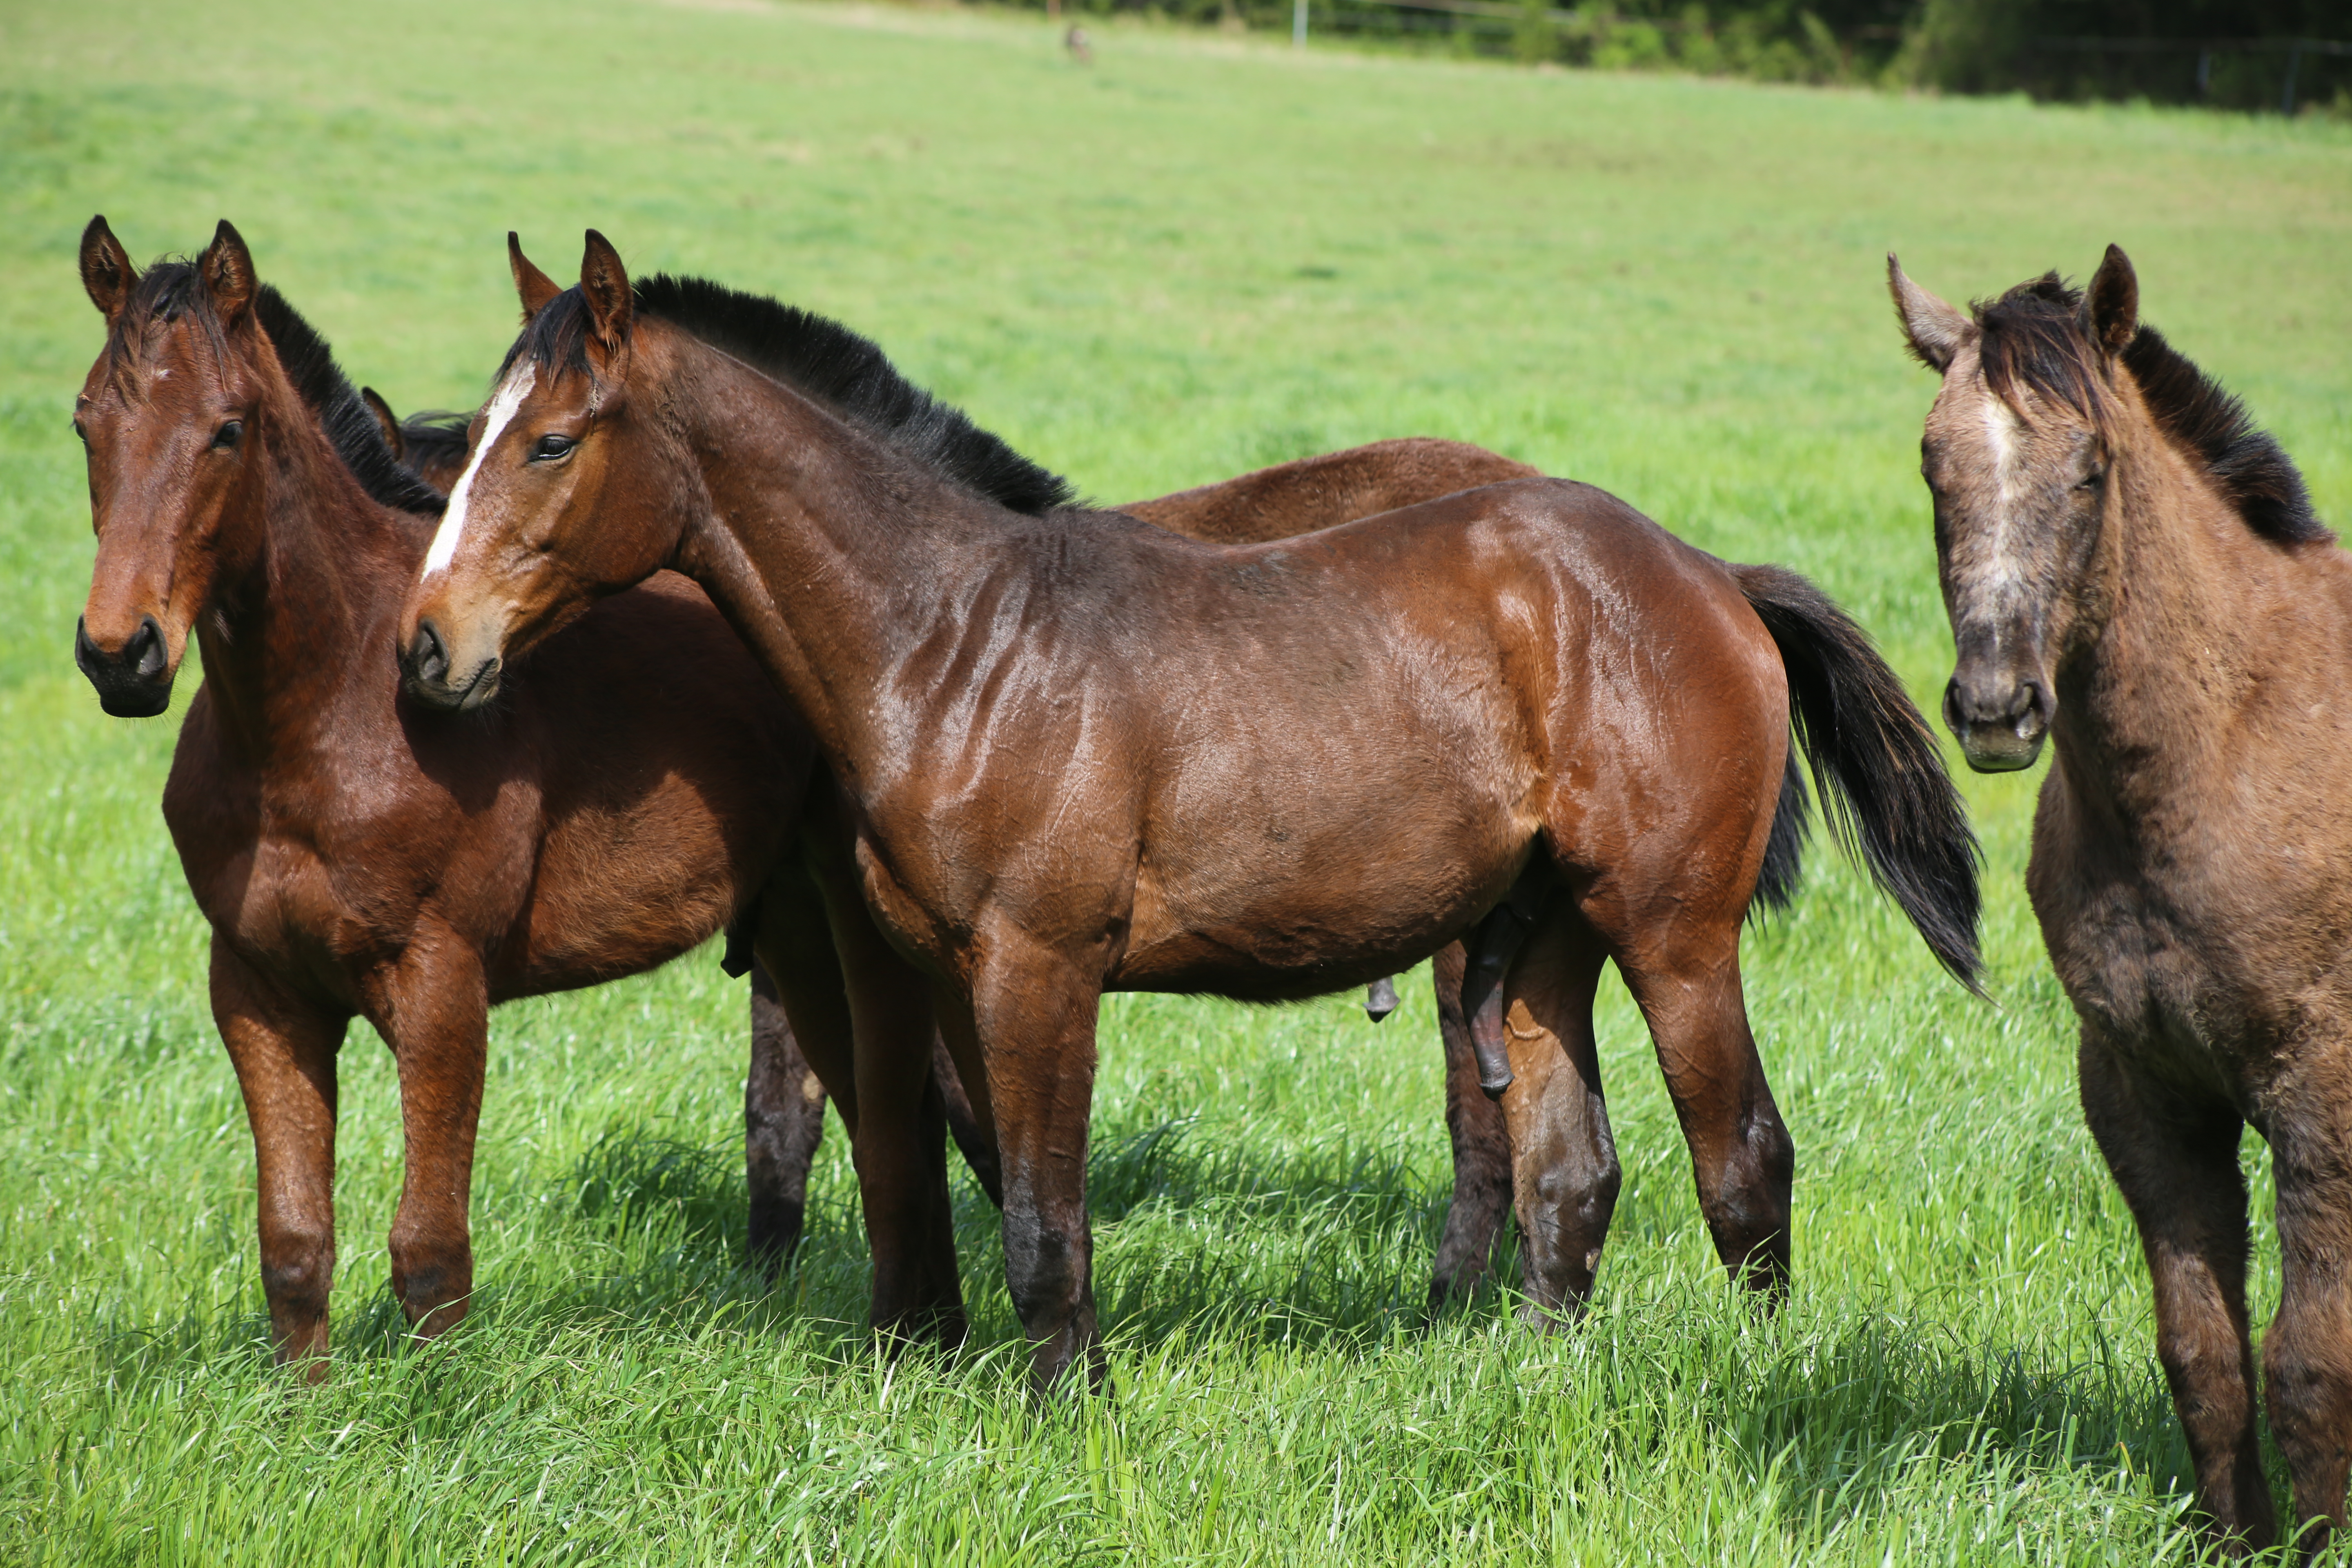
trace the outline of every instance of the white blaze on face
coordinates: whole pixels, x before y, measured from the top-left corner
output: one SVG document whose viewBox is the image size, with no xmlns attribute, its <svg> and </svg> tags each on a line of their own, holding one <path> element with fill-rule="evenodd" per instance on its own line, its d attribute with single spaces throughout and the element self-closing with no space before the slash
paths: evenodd
<svg viewBox="0 0 2352 1568">
<path fill-rule="evenodd" d="M 2016 528 L 2016 514 L 2028 491 L 2021 479 L 2025 455 L 2020 450 L 2023 426 L 2009 405 L 1987 386 L 1982 388 L 1979 407 L 1988 449 L 1997 484 L 1991 552 L 1994 566 L 2005 572 L 2014 568 L 2010 548 Z"/>
<path fill-rule="evenodd" d="M 466 522 L 471 485 L 480 466 L 533 385 L 536 372 L 527 361 L 518 365 L 494 395 L 485 416 L 483 437 L 450 493 L 445 513 L 420 573 L 420 581 L 448 566 L 454 556 Z"/>
</svg>

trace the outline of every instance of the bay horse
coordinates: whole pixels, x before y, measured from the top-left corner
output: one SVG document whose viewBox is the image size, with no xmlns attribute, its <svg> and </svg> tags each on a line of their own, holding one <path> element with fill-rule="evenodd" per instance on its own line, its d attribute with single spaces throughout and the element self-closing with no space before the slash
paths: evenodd
<svg viewBox="0 0 2352 1568">
<path fill-rule="evenodd" d="M 2278 1531 L 2256 1436 L 2256 1381 L 2246 1301 L 2247 1195 L 2237 1152 L 2248 1123 L 2272 1146 L 2284 1291 L 2263 1351 L 2271 1426 L 2286 1458 L 2306 1551 L 2343 1526 L 2352 1437 L 2352 564 L 2313 511 L 2296 467 L 2238 403 L 2139 319 L 2136 271 L 2112 245 L 2084 293 L 2047 274 L 1962 313 L 1911 281 L 1890 256 L 1889 282 L 1911 352 L 1942 378 L 1924 430 L 1922 471 L 1933 496 L 1940 577 L 1958 652 L 1944 713 L 1973 768 L 2011 772 L 2054 752 L 2039 795 L 2026 886 L 2054 967 L 2078 1016 L 2080 1094 L 2090 1129 L 2135 1218 L 2153 1282 L 2159 1355 L 2196 1467 L 2196 1494 L 2215 1546 L 2232 1553 L 2271 1545 Z"/>
<path fill-rule="evenodd" d="M 473 1268 L 466 1211 L 489 1005 L 643 971 L 703 942 L 766 882 L 808 781 L 808 744 L 757 667 L 695 586 L 674 574 L 603 606 L 559 639 L 571 657 L 532 669 L 491 715 L 457 727 L 397 700 L 395 672 L 373 651 L 415 568 L 442 497 L 394 466 L 404 454 L 434 477 L 436 422 L 411 423 L 406 449 L 370 434 L 390 410 L 344 381 L 324 340 L 253 272 L 240 240 L 226 226 L 202 261 L 137 272 L 101 218 L 84 236 L 82 276 L 110 330 L 76 414 L 89 457 L 100 554 L 76 651 L 110 713 L 163 712 L 189 635 L 207 645 L 206 680 L 182 731 L 163 807 L 192 887 L 215 931 L 211 967 L 215 1016 L 241 1076 L 260 1165 L 263 1279 L 281 1360 L 323 1352 L 334 1255 L 331 1199 L 335 1063 L 352 1014 L 374 1023 L 399 1059 L 410 1174 L 392 1235 L 395 1289 L 419 1334 L 435 1334 L 464 1316 Z M 764 967 L 759 977 L 746 1103 L 751 1252 L 773 1270 L 795 1245 L 824 1102 Z M 1312 510 L 1508 462 L 1457 443 L 1415 442 L 1297 464 L 1289 485 L 1250 475 L 1252 496 Z M 1457 1131 L 1462 1175 L 1447 1234 L 1468 1270 L 1483 1265 L 1502 1208 L 1492 1191 L 1501 1132 L 1474 1123 Z M 831 939 L 804 909 L 792 937 L 816 979 L 801 981 L 805 1027 L 847 1026 Z M 993 1187 L 993 1148 L 957 1109 L 951 1072 L 948 1117 L 984 1186 Z M 1211 486 L 1178 500 L 1177 517 L 1215 515 Z"/>
<path fill-rule="evenodd" d="M 1538 477 L 1538 469 L 1470 443 L 1405 437 L 1297 459 L 1117 509 L 1160 527 L 1207 541 L 1239 542 L 1286 537 L 1506 479 Z M 790 1256 L 799 1236 L 808 1173 L 822 1142 L 826 1094 L 798 1047 L 771 979 L 747 953 L 729 963 L 751 965 L 751 1054 L 746 1082 L 746 1152 L 751 1252 L 774 1272 Z M 1426 1296 L 1429 1311 L 1470 1296 L 1486 1277 L 1511 1194 L 1508 1148 L 1500 1111 L 1476 1087 L 1476 1068 L 1460 995 L 1465 961 L 1458 942 L 1437 954 L 1432 978 L 1446 1067 L 1445 1112 L 1454 1182 Z M 464 471 L 468 415 L 428 413 L 400 419 L 373 388 L 360 390 L 394 457 L 445 496 Z M 932 1063 L 950 1135 L 992 1199 L 998 1193 L 992 1134 L 979 1127 L 942 1038 L 935 1042 Z M 1399 1005 L 1392 983 L 1384 977 L 1368 988 L 1366 1013 L 1379 1023 Z"/>
<path fill-rule="evenodd" d="M 807 722 L 835 781 L 854 854 L 827 889 L 869 912 L 930 993 L 965 1086 L 999 1136 L 1007 1275 L 1042 1388 L 1076 1366 L 1103 1379 L 1084 1189 L 1098 998 L 1108 988 L 1202 992 L 1272 1003 L 1360 984 L 1459 940 L 1468 948 L 1464 1002 L 1483 1084 L 1505 1112 L 1529 1300 L 1539 1321 L 1589 1293 L 1620 1179 L 1591 1041 L 1591 1002 L 1601 963 L 1613 960 L 1649 1024 L 1693 1156 L 1702 1208 L 1727 1268 L 1775 1300 L 1787 1286 L 1792 1148 L 1758 1059 L 1738 984 L 1738 941 L 1789 799 L 1791 720 L 1873 871 L 1955 975 L 1975 976 L 1976 846 L 1925 722 L 1853 623 L 1791 573 L 1720 563 L 1591 486 L 1520 479 L 1268 545 L 1205 544 L 1122 515 L 1058 507 L 1065 486 L 903 381 L 864 341 L 821 319 L 691 279 L 631 282 L 611 244 L 591 230 L 576 289 L 516 269 L 529 319 L 470 437 L 469 458 L 401 622 L 400 652 L 411 692 L 458 711 L 494 699 L 505 666 L 606 595 L 672 564 L 702 583 Z M 922 1233 L 919 1198 L 866 1185 L 879 1326 L 921 1323 L 940 1279 L 898 1239 Z M 859 1035 L 860 1142 L 915 1152 L 911 1097 L 924 1058 Z M 1016 510 L 993 498 L 1024 480 L 1038 506 Z"/>
<path fill-rule="evenodd" d="M 1508 479 L 1539 477 L 1538 468 L 1463 441 L 1404 437 L 1295 459 L 1116 510 L 1191 537 L 1234 543 L 1285 537 Z M 752 1251 L 779 1268 L 797 1237 L 807 1172 L 822 1142 L 824 1094 L 819 1078 L 806 1068 L 769 979 L 729 929 L 728 972 L 750 970 L 753 1047 L 745 1100 Z M 1456 943 L 1438 954 L 1432 978 L 1448 1070 L 1446 1111 L 1455 1183 L 1427 1297 L 1431 1311 L 1471 1293 L 1486 1272 L 1509 1194 L 1509 1173 L 1499 1112 L 1465 1090 L 1475 1076 L 1459 1003 L 1462 955 Z M 465 470 L 469 415 L 430 411 L 402 421 L 374 388 L 359 390 L 395 458 L 445 496 Z M 932 1069 L 944 1093 L 949 1130 L 992 1199 L 997 1193 L 992 1142 L 975 1121 L 942 1037 L 935 1043 Z M 1366 988 L 1365 1011 L 1377 1025 L 1401 1005 L 1392 979 L 1383 976 Z M 789 1214 L 790 1227 L 763 1223 L 763 1213 Z M 510 234 L 518 279 L 525 266 Z"/>
</svg>

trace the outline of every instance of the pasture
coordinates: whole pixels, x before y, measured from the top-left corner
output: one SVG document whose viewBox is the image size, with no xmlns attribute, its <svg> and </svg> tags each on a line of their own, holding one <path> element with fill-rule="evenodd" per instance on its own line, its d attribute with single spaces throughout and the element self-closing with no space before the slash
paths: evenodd
<svg viewBox="0 0 2352 1568">
<path fill-rule="evenodd" d="M 1748 1005 L 1798 1151 L 1795 1298 L 1768 1322 L 1733 1299 L 1698 1220 L 1686 1156 L 1633 1007 L 1604 981 L 1601 1044 L 1626 1182 L 1594 1309 L 1570 1333 L 1536 1338 L 1495 1298 L 1427 1326 L 1420 1306 L 1446 1182 L 1433 1014 L 1421 976 L 1378 1029 L 1345 997 L 1281 1011 L 1139 996 L 1108 1005 L 1090 1191 L 1118 1400 L 1033 1405 L 987 1201 L 957 1177 L 971 1350 L 886 1363 L 864 1337 L 865 1247 L 837 1126 L 820 1162 L 801 1263 L 772 1290 L 742 1264 L 744 993 L 705 952 L 655 976 L 497 1014 L 473 1216 L 481 1289 L 465 1326 L 422 1352 L 404 1346 L 383 1257 L 401 1148 L 391 1060 L 355 1028 L 343 1069 L 335 1373 L 304 1391 L 268 1368 L 246 1120 L 204 1001 L 204 935 L 155 808 L 174 721 L 104 719 L 69 656 L 92 551 L 69 405 L 101 335 L 74 276 L 74 239 L 100 210 L 141 261 L 238 224 L 262 270 L 399 409 L 473 405 L 513 330 L 504 231 L 565 279 L 583 225 L 606 231 L 637 270 L 696 270 L 829 313 L 877 338 L 912 375 L 1109 502 L 1391 434 L 1463 437 L 1615 491 L 1707 550 L 1809 573 L 1868 626 L 1930 709 L 1950 667 L 1916 444 L 1934 381 L 1903 355 L 1881 279 L 1885 251 L 1951 299 L 2131 250 L 2149 320 L 2242 395 L 2302 463 L 2324 518 L 2352 523 L 2351 130 L 2324 124 L 1884 96 L 1370 58 L 1105 25 L 1086 68 L 1039 23 L 974 13 L 599 0 L 464 7 L 429 0 L 322 31 L 303 5 L 146 6 L 0 14 L 0 1558 L 30 1563 L 1022 1562 L 2135 1563 L 2184 1559 L 2185 1457 L 2155 1360 L 2139 1248 L 2074 1103 L 2072 1026 L 2019 885 L 2038 774 L 1964 781 L 1986 848 L 1990 1006 L 1968 999 L 1824 840 L 1794 910 L 1748 941 Z"/>
</svg>

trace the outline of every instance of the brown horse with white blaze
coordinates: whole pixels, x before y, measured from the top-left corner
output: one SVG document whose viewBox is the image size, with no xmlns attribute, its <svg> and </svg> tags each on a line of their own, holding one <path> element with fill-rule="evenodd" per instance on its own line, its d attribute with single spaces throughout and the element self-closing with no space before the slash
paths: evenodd
<svg viewBox="0 0 2352 1568">
<path fill-rule="evenodd" d="M 2237 1152 L 2250 1123 L 2273 1152 L 2284 1293 L 2263 1350 L 2272 1429 L 2286 1457 L 2305 1548 L 2344 1525 L 2352 1427 L 2352 564 L 2314 513 L 2294 465 L 2229 395 L 2139 320 L 2137 274 L 2112 246 L 2084 293 L 2047 274 L 1963 313 L 1914 284 L 1889 258 L 1889 282 L 1912 352 L 1943 378 L 1923 437 L 1923 473 L 1933 493 L 1940 574 L 1958 654 L 1945 712 L 1972 766 L 1992 773 L 2031 765 L 2047 740 L 2055 755 L 2040 794 L 2027 885 L 2054 967 L 2078 1016 L 2080 1092 L 2090 1128 L 2136 1219 L 2153 1283 L 2159 1354 L 2195 1463 L 2198 1499 L 2218 1546 L 2232 1553 L 2272 1544 L 2278 1530 L 2261 1458 L 2246 1294 L 2247 1195 Z"/>
<path fill-rule="evenodd" d="M 1408 437 L 1288 461 L 1237 477 L 1120 508 L 1127 514 L 1192 537 L 1224 542 L 1279 538 L 1507 479 L 1538 477 L 1535 468 L 1468 443 Z M 821 1142 L 826 1093 L 799 1048 L 772 979 L 754 961 L 751 1005 L 752 1040 L 745 1107 L 751 1249 L 772 1268 L 788 1257 L 799 1235 L 808 1171 Z M 1460 1008 L 1465 957 L 1457 943 L 1438 953 L 1432 978 L 1446 1067 L 1446 1114 L 1454 1185 L 1433 1267 L 1427 1300 L 1433 1311 L 1472 1292 L 1486 1278 L 1511 1193 L 1508 1147 L 1500 1112 L 1479 1089 L 1468 1024 Z M 403 422 L 372 388 L 360 391 L 398 460 L 445 494 L 465 471 L 467 415 L 420 415 Z M 977 1124 L 943 1042 L 933 1050 L 933 1072 L 943 1091 L 949 1128 L 992 1196 L 996 1190 L 992 1134 Z M 1376 1023 L 1398 1006 L 1394 984 L 1384 978 L 1370 987 L 1366 1010 Z"/>
<path fill-rule="evenodd" d="M 578 287 L 542 302 L 508 360 L 402 627 L 410 690 L 455 708 L 485 700 L 510 659 L 606 594 L 672 563 L 703 583 L 809 724 L 843 794 L 856 896 L 930 987 L 965 1084 L 992 1105 L 1003 1163 L 1008 1277 L 1044 1384 L 1077 1363 L 1101 1376 L 1084 1189 L 1098 998 L 1105 989 L 1195 991 L 1270 1002 L 1356 985 L 1465 940 L 1474 1045 L 1508 1125 L 1531 1307 L 1541 1315 L 1589 1292 L 1619 1184 L 1589 1016 L 1601 964 L 1613 960 L 1647 1018 L 1694 1157 L 1703 1209 L 1727 1267 L 1768 1293 L 1786 1288 L 1792 1147 L 1758 1060 L 1740 992 L 1738 942 L 1783 809 L 1790 721 L 1855 814 L 1868 862 L 1955 973 L 1974 973 L 1974 844 L 1923 721 L 1851 624 L 1798 578 L 1716 562 L 1595 489 L 1555 480 L 1513 480 L 1273 545 L 1206 545 L 1114 513 L 1024 514 L 987 500 L 978 481 L 1025 462 L 998 443 L 929 443 L 927 397 L 904 384 L 899 420 L 851 421 L 756 367 L 785 340 L 824 342 L 832 324 L 691 279 L 631 284 L 612 247 L 592 231 Z M 912 1194 L 867 1188 L 878 1313 L 919 1317 L 882 1237 L 920 1229 Z M 919 1061 L 869 1062 L 860 1037 L 861 1139 L 885 1138 L 883 1084 L 913 1079 Z"/>
</svg>

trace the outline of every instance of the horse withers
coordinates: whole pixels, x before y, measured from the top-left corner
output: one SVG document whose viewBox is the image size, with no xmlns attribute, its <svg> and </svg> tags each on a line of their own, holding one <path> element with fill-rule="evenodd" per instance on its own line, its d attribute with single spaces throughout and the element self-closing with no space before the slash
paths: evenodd
<svg viewBox="0 0 2352 1568">
<path fill-rule="evenodd" d="M 1914 284 L 1889 258 L 1889 281 L 1911 352 L 1943 378 L 1925 428 L 1922 471 L 1934 498 L 1940 577 L 1958 653 L 1944 713 L 1974 768 L 2020 770 L 2053 748 L 2035 819 L 2027 888 L 2056 972 L 2078 1016 L 2080 1092 L 2091 1131 L 2136 1219 L 2153 1281 L 2159 1355 L 2195 1461 L 2198 1498 L 2218 1545 L 2233 1552 L 2270 1545 L 2278 1532 L 2259 1451 L 2245 1286 L 2247 1194 L 2238 1159 L 2242 1126 L 2252 1124 L 2273 1151 L 2284 1293 L 2263 1349 L 2272 1428 L 2287 1459 L 2305 1547 L 2343 1525 L 2352 1433 L 2352 565 L 2314 514 L 2296 468 L 2236 402 L 2139 319 L 2136 273 L 2113 246 L 2082 294 L 2050 273 L 1962 313 Z"/>
<path fill-rule="evenodd" d="M 1789 1280 L 1791 1145 L 1758 1058 L 1739 986 L 1738 935 L 1768 868 L 1785 894 L 1796 855 L 1790 726 L 1856 824 L 1866 861 L 1955 973 L 1975 973 L 1975 845 L 1924 721 L 1853 624 L 1793 574 L 1716 562 L 1591 486 L 1517 479 L 1269 545 L 1203 544 L 1117 514 L 1057 508 L 1060 482 L 900 380 L 868 343 L 807 314 L 688 279 L 632 284 L 611 245 L 591 232 L 577 289 L 522 291 L 531 316 L 472 436 L 465 504 L 452 503 L 404 618 L 400 643 L 411 692 L 459 710 L 494 698 L 506 665 L 602 594 L 674 563 L 706 584 L 809 725 L 840 787 L 856 853 L 833 893 L 868 910 L 929 987 L 967 1088 L 990 1102 L 1003 1161 L 1007 1274 L 1042 1384 L 1077 1366 L 1102 1376 L 1084 1187 L 1099 996 L 1107 988 L 1203 992 L 1270 1002 L 1358 985 L 1462 940 L 1474 1048 L 1508 1127 L 1531 1311 L 1541 1321 L 1589 1293 L 1619 1184 L 1590 1021 L 1600 967 L 1614 961 L 1654 1033 L 1718 1254 L 1733 1274 L 1776 1300 Z M 866 1186 L 880 1326 L 919 1322 L 939 1311 L 901 1238 L 921 1233 L 914 1194 Z M 913 1139 L 904 1108 L 922 1059 L 869 1062 L 860 1036 L 861 1138 Z M 986 493 L 1026 486 L 1037 504 L 1011 508 Z M 857 403 L 808 395 L 813 378 Z M 899 1122 L 880 1123 L 894 1082 Z"/>
</svg>

